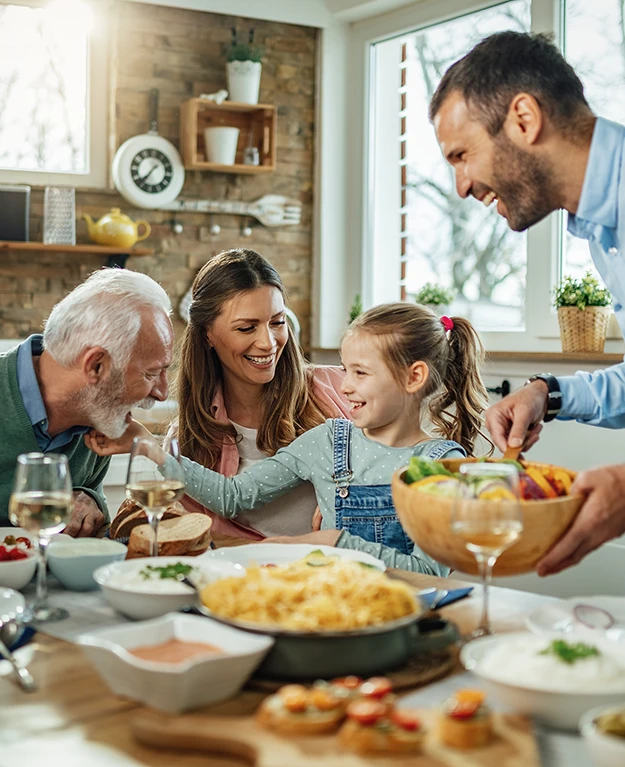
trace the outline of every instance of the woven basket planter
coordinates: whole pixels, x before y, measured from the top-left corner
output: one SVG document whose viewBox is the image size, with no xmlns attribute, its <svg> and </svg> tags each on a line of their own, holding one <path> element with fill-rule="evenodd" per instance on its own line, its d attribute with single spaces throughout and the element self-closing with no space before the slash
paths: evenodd
<svg viewBox="0 0 625 767">
<path fill-rule="evenodd" d="M 563 352 L 589 352 L 602 353 L 604 349 L 608 324 L 612 309 L 608 306 L 589 306 L 584 310 L 569 306 L 558 308 L 558 318 Z"/>
</svg>

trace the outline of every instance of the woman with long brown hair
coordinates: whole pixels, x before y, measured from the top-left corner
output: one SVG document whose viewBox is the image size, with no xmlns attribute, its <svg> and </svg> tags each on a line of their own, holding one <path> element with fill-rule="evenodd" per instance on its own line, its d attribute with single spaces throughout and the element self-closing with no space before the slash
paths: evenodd
<svg viewBox="0 0 625 767">
<path fill-rule="evenodd" d="M 305 361 L 285 315 L 286 292 L 278 273 L 265 258 L 250 249 L 233 249 L 219 254 L 204 265 L 194 280 L 188 323 L 182 342 L 175 388 L 179 405 L 177 429 L 182 455 L 227 476 L 237 474 L 292 442 L 295 438 L 331 417 L 348 416 L 349 405 L 340 390 L 344 372 L 339 367 L 313 366 Z M 307 483 L 252 514 L 253 522 L 244 515 L 233 521 L 217 516 L 188 497 L 183 500 L 187 509 L 208 513 L 213 517 L 213 533 L 257 540 L 276 535 L 300 535 L 310 531 L 316 500 L 312 486 Z"/>
</svg>

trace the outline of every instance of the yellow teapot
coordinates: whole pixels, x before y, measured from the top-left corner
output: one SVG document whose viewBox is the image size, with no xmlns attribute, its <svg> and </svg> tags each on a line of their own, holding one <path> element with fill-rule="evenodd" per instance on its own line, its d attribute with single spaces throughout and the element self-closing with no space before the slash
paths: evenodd
<svg viewBox="0 0 625 767">
<path fill-rule="evenodd" d="M 114 208 L 95 223 L 89 214 L 81 216 L 87 221 L 89 238 L 97 244 L 130 249 L 138 242 L 148 237 L 152 231 L 148 222 L 144 220 L 134 222 L 129 216 L 122 214 L 119 208 Z M 145 229 L 144 234 L 138 235 L 138 229 L 142 225 Z"/>
</svg>

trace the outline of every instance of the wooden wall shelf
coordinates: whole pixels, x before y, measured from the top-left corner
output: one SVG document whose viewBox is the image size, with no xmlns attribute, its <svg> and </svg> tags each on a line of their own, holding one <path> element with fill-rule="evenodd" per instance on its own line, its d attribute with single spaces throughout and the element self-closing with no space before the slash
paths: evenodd
<svg viewBox="0 0 625 767">
<path fill-rule="evenodd" d="M 181 148 L 185 169 L 238 174 L 263 174 L 275 171 L 276 161 L 277 112 L 275 106 L 264 104 L 251 105 L 225 101 L 219 105 L 201 98 L 194 98 L 184 102 L 181 107 Z M 219 126 L 236 127 L 240 130 L 236 154 L 235 165 L 224 165 L 208 162 L 206 158 L 204 146 L 204 128 Z M 258 148 L 260 164 L 256 166 L 243 164 L 244 149 L 249 146 Z"/>
<path fill-rule="evenodd" d="M 108 266 L 124 267 L 129 256 L 149 256 L 154 254 L 154 250 L 150 248 L 137 248 L 133 249 L 112 247 L 93 244 L 79 244 L 75 245 L 65 244 L 45 244 L 40 242 L 0 241 L 0 250 L 46 252 L 73 253 L 90 254 L 108 256 Z"/>
</svg>

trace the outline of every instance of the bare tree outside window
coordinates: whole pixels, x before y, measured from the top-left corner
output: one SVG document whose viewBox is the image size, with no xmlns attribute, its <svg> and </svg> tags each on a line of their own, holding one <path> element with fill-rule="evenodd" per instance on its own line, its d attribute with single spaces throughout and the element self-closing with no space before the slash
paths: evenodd
<svg viewBox="0 0 625 767">
<path fill-rule="evenodd" d="M 0 4 L 0 162 L 0 168 L 10 170 L 88 173 L 87 139 L 88 109 L 88 28 L 70 13 L 63 13 L 61 5 L 44 8 Z"/>
<path fill-rule="evenodd" d="M 442 156 L 427 116 L 429 101 L 445 70 L 488 34 L 507 29 L 526 31 L 530 24 L 530 0 L 513 0 L 504 4 L 430 27 L 407 38 L 407 190 L 408 234 L 406 286 L 407 293 L 415 293 L 425 282 L 437 282 L 457 292 L 452 311 L 468 317 L 481 330 L 521 329 L 524 324 L 526 269 L 526 235 L 510 232 L 504 219 L 492 208 L 485 208 L 477 201 L 460 199 L 455 188 L 454 173 Z"/>
</svg>

